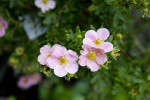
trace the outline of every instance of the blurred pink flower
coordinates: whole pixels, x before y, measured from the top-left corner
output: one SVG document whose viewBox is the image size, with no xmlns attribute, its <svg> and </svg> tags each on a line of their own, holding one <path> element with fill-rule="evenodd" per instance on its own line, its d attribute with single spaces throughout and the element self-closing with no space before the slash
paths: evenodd
<svg viewBox="0 0 150 100">
<path fill-rule="evenodd" d="M 110 52 L 113 48 L 113 44 L 109 42 L 104 42 L 109 36 L 109 31 L 105 28 L 101 28 L 96 31 L 98 32 L 93 31 L 95 30 L 90 30 L 86 32 L 85 37 L 83 40 L 83 44 L 88 46 L 100 49 L 102 49 L 106 52 Z"/>
<path fill-rule="evenodd" d="M 32 83 L 32 85 L 35 85 L 39 83 L 42 79 L 41 75 L 38 73 L 34 73 L 36 74 L 30 75 L 30 80 Z"/>
<path fill-rule="evenodd" d="M 28 89 L 33 86 L 37 84 L 41 81 L 42 78 L 41 78 L 40 74 L 36 73 L 32 75 L 26 75 L 19 78 L 21 79 L 19 79 L 17 84 L 19 88 L 26 89 Z"/>
<path fill-rule="evenodd" d="M 29 77 L 31 76 L 28 75 L 27 75 L 20 77 L 20 78 L 17 84 L 19 88 L 28 89 L 32 86 L 32 82 Z"/>
<path fill-rule="evenodd" d="M 53 0 L 35 0 L 35 5 L 39 8 L 41 8 L 41 11 L 44 13 L 49 10 L 52 9 L 54 9 L 56 5 L 56 2 Z"/>
<path fill-rule="evenodd" d="M 54 51 L 53 52 L 51 57 L 47 59 L 47 62 L 49 66 L 50 64 L 50 68 L 54 69 L 54 74 L 60 77 L 64 77 L 67 73 L 74 74 L 78 71 L 78 64 L 76 62 L 78 58 L 77 53 L 71 50 L 69 50 L 67 51 L 65 47 L 62 46 L 57 44 Z"/>
<path fill-rule="evenodd" d="M 8 26 L 7 21 L 3 20 L 2 19 L 0 16 L 0 37 L 3 37 L 5 34 L 5 30 Z"/>
<path fill-rule="evenodd" d="M 107 56 L 105 55 L 103 50 L 102 49 L 92 48 L 88 47 L 90 46 L 83 45 L 82 48 L 85 49 L 80 51 L 81 55 L 79 57 L 79 63 L 78 61 L 79 65 L 84 66 L 86 66 L 93 72 L 97 71 L 99 69 L 100 65 L 103 65 L 107 60 Z"/>
</svg>

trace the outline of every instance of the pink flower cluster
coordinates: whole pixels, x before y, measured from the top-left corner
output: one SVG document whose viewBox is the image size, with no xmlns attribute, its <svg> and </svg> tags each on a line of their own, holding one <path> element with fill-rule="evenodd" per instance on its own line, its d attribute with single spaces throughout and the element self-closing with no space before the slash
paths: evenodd
<svg viewBox="0 0 150 100">
<path fill-rule="evenodd" d="M 109 31 L 105 28 L 101 28 L 96 32 L 92 30 L 87 31 L 83 40 L 82 50 L 80 52 L 81 54 L 79 58 L 79 62 L 78 62 L 81 66 L 85 66 L 93 72 L 97 71 L 99 69 L 100 65 L 103 65 L 107 60 L 108 59 L 106 55 L 105 54 L 106 52 L 110 52 L 113 48 L 113 44 L 112 44 L 109 42 L 104 42 L 109 36 Z M 77 53 L 71 50 L 68 50 L 64 47 L 58 44 L 56 44 L 52 47 L 48 46 L 50 45 L 45 45 L 39 49 L 41 54 L 38 56 L 38 60 L 41 65 L 47 65 L 49 68 L 54 69 L 54 74 L 60 77 L 63 77 L 69 73 L 70 74 L 75 74 L 78 70 L 78 65 L 76 61 L 77 61 L 78 57 Z"/>
<path fill-rule="evenodd" d="M 0 37 L 3 37 L 5 35 L 5 31 L 8 26 L 7 21 L 3 20 L 2 19 L 0 16 Z"/>
<path fill-rule="evenodd" d="M 42 79 L 43 78 L 39 75 L 41 74 L 36 73 L 32 75 L 26 75 L 19 78 L 21 79 L 19 79 L 17 84 L 19 88 L 26 89 L 28 89 L 33 86 L 39 83 Z"/>
<path fill-rule="evenodd" d="M 83 40 L 83 42 L 82 49 L 84 49 L 80 51 L 81 54 L 79 58 L 79 64 L 82 66 L 87 66 L 87 68 L 91 70 L 93 72 L 97 71 L 99 69 L 100 65 L 103 65 L 107 60 L 107 55 L 106 57 L 105 52 L 110 52 L 113 48 L 113 44 L 112 44 L 109 42 L 104 42 L 109 36 L 109 31 L 105 28 L 100 28 L 102 29 L 98 29 L 96 33 L 94 30 L 90 30 L 86 32 L 85 37 Z"/>
<path fill-rule="evenodd" d="M 41 8 L 41 11 L 44 13 L 49 10 L 52 9 L 54 9 L 56 5 L 55 1 L 51 0 L 35 0 L 35 5 L 39 8 Z"/>
<path fill-rule="evenodd" d="M 54 74 L 60 77 L 64 77 L 65 75 L 69 73 L 71 74 L 75 74 L 78 70 L 78 66 L 77 62 L 76 62 L 78 58 L 77 53 L 71 50 L 68 50 L 64 47 L 58 44 L 56 44 L 52 47 L 51 47 L 47 45 L 43 45 L 45 46 L 41 47 L 40 52 L 41 53 L 38 57 L 38 60 L 41 65 L 46 65 L 50 68 L 54 70 Z"/>
</svg>

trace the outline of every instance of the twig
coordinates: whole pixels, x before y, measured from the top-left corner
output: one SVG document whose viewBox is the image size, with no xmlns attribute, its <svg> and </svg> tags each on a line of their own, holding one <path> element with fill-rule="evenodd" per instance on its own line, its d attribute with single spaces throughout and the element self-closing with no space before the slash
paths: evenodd
<svg viewBox="0 0 150 100">
<path fill-rule="evenodd" d="M 138 49 L 141 50 L 142 53 L 145 53 L 146 51 L 144 47 L 142 46 L 138 40 L 139 39 L 134 38 L 134 42 Z"/>
<path fill-rule="evenodd" d="M 57 27 L 59 25 L 60 17 L 63 11 L 67 5 L 69 0 L 67 0 L 64 4 L 63 6 L 58 13 L 56 25 Z"/>
</svg>

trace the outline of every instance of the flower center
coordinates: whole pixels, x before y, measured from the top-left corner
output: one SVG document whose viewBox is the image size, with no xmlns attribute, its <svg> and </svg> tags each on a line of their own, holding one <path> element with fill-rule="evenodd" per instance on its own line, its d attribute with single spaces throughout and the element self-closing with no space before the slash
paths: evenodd
<svg viewBox="0 0 150 100">
<path fill-rule="evenodd" d="M 43 0 L 43 3 L 46 4 L 49 2 L 47 0 Z"/>
<path fill-rule="evenodd" d="M 32 80 L 36 80 L 36 76 L 32 76 Z"/>
<path fill-rule="evenodd" d="M 51 57 L 51 53 L 47 56 L 50 57 Z"/>
<path fill-rule="evenodd" d="M 25 78 L 24 81 L 24 83 L 27 83 L 28 82 L 28 78 Z"/>
<path fill-rule="evenodd" d="M 0 22 L 0 30 L 2 28 L 2 24 Z"/>
<path fill-rule="evenodd" d="M 99 45 L 105 41 L 101 41 L 100 39 L 95 39 L 94 42 L 96 45 Z"/>
<path fill-rule="evenodd" d="M 90 52 L 88 55 L 89 59 L 93 60 L 96 59 L 96 54 L 94 52 Z"/>
<path fill-rule="evenodd" d="M 59 60 L 60 65 L 64 65 L 67 64 L 68 60 L 67 61 L 66 57 L 61 57 Z"/>
</svg>

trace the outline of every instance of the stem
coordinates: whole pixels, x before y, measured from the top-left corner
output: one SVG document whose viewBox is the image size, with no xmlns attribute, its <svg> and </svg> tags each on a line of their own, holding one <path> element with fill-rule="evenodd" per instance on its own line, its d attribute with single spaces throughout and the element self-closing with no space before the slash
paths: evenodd
<svg viewBox="0 0 150 100">
<path fill-rule="evenodd" d="M 69 0 L 67 0 L 64 4 L 63 6 L 58 13 L 56 25 L 57 27 L 59 25 L 60 17 L 63 11 L 67 5 Z"/>
<path fill-rule="evenodd" d="M 138 49 L 141 50 L 142 53 L 145 53 L 147 51 L 145 49 L 138 40 L 137 38 L 134 38 L 134 42 Z"/>
</svg>

